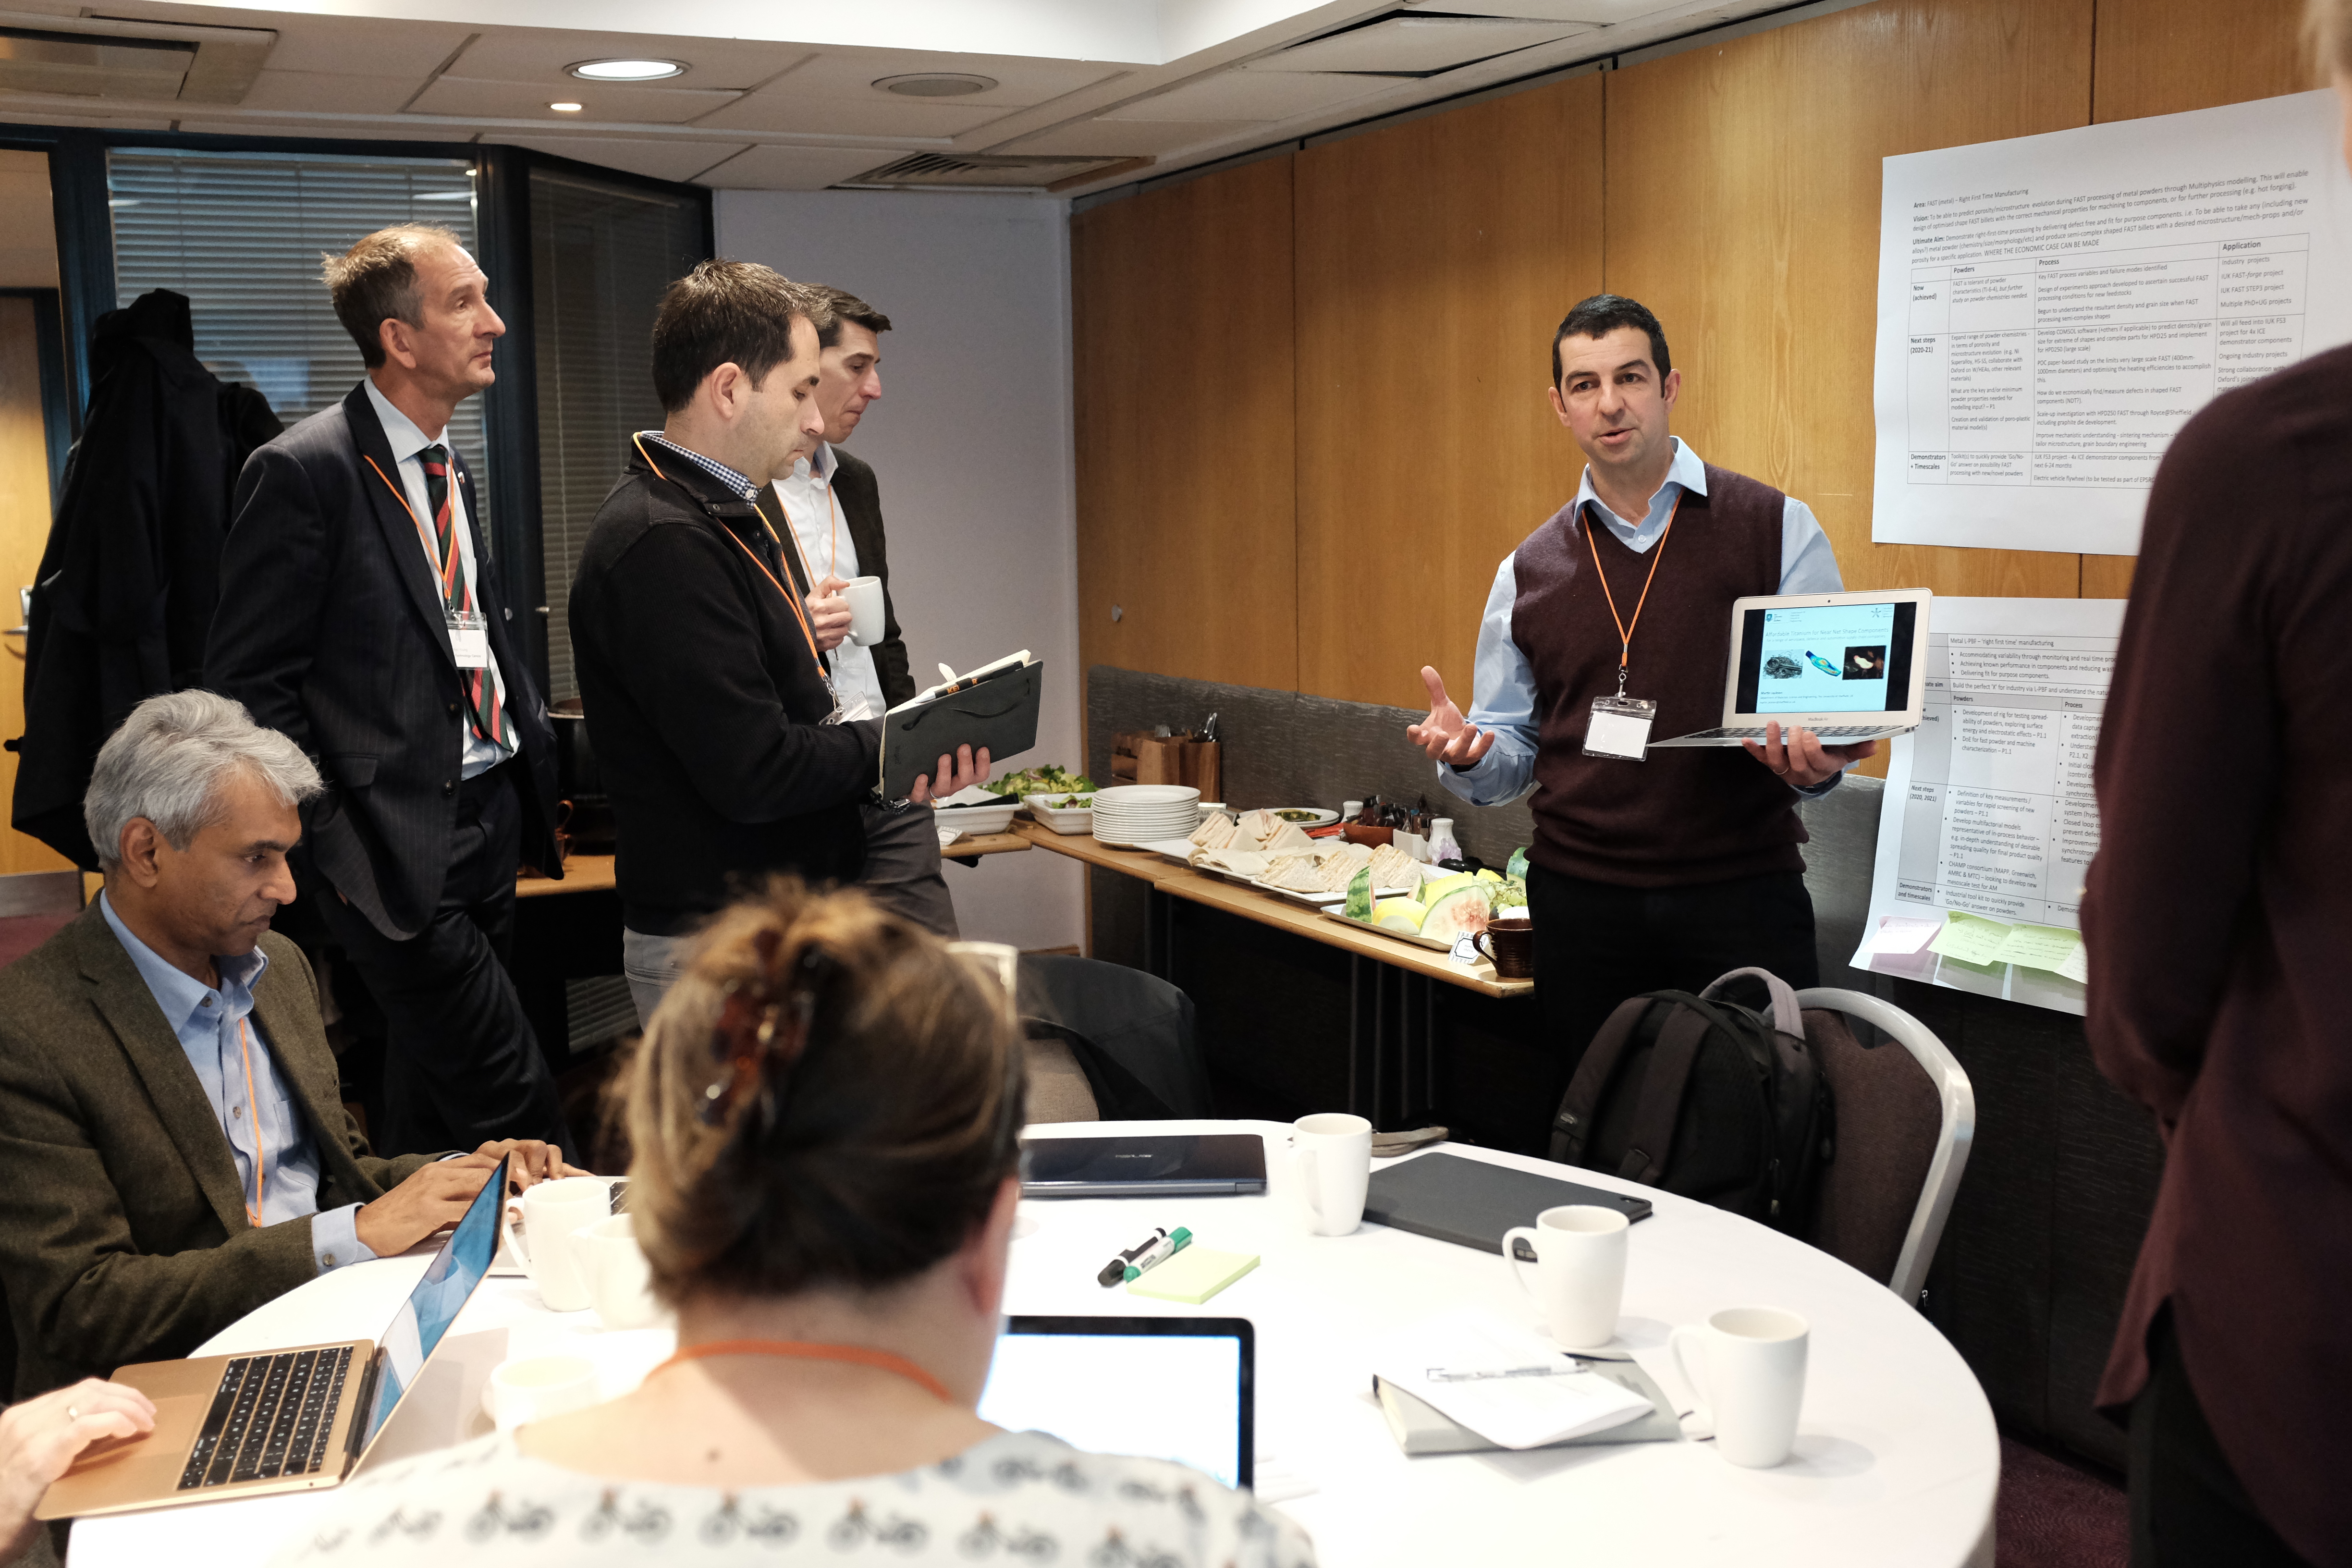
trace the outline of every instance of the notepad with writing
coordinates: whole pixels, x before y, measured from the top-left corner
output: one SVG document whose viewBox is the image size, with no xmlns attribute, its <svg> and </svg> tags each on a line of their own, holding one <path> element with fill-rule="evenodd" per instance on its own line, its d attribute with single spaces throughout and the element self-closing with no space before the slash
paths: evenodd
<svg viewBox="0 0 2352 1568">
<path fill-rule="evenodd" d="M 1259 1255 L 1220 1251 L 1192 1245 L 1126 1284 L 1129 1294 L 1197 1305 L 1204 1303 L 1232 1283 L 1259 1267 Z"/>
</svg>

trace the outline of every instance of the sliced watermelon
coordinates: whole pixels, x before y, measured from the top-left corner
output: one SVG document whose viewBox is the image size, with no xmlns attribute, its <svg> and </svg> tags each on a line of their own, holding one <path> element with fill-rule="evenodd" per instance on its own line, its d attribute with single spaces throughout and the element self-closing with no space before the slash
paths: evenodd
<svg viewBox="0 0 2352 1568">
<path fill-rule="evenodd" d="M 1423 930 L 1427 911 L 1425 906 L 1420 902 L 1410 899 L 1391 899 L 1382 901 L 1373 910 L 1372 922 L 1379 927 L 1415 934 Z"/>
<path fill-rule="evenodd" d="M 1419 931 L 1423 936 L 1451 944 L 1460 934 L 1486 931 L 1492 908 L 1486 888 L 1466 880 L 1464 885 L 1430 901 Z"/>
</svg>

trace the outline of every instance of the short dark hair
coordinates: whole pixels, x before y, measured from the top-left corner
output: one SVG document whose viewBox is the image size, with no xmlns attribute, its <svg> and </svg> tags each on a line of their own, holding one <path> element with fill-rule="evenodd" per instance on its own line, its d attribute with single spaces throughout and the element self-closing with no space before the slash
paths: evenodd
<svg viewBox="0 0 2352 1568">
<path fill-rule="evenodd" d="M 1587 298 L 1574 306 L 1555 331 L 1551 353 L 1551 384 L 1557 388 L 1563 375 L 1559 342 L 1570 336 L 1599 338 L 1622 328 L 1636 328 L 1648 336 L 1654 365 L 1662 382 L 1672 368 L 1665 337 L 1654 314 L 1635 300 L 1621 296 L 1604 293 Z"/>
<path fill-rule="evenodd" d="M 673 1305 L 699 1297 L 784 1297 L 813 1289 L 883 1289 L 915 1277 L 957 1250 L 987 1218 L 1004 1181 L 1018 1172 L 1026 1094 L 1025 1051 L 1002 988 L 932 935 L 884 910 L 856 889 L 821 893 L 784 879 L 765 893 L 723 910 L 694 941 L 684 973 L 651 1017 L 626 1078 L 626 1127 L 632 1149 L 629 1202 L 657 1297 Z"/>
<path fill-rule="evenodd" d="M 832 319 L 820 327 L 820 348 L 829 349 L 838 346 L 843 322 L 862 326 L 877 336 L 891 330 L 890 319 L 859 298 L 837 288 L 824 285 L 809 285 L 810 291 L 818 298 L 830 312 Z"/>
<path fill-rule="evenodd" d="M 794 320 L 808 320 L 823 334 L 832 317 L 810 287 L 793 282 L 763 265 L 717 258 L 704 261 L 667 289 L 658 305 L 652 335 L 652 364 L 655 390 L 666 412 L 675 413 L 688 406 L 703 380 L 724 363 L 739 364 L 756 387 L 771 371 L 792 357 L 791 331 Z"/>
<path fill-rule="evenodd" d="M 364 366 L 373 370 L 386 363 L 379 329 L 385 319 L 396 319 L 413 326 L 420 325 L 421 298 L 414 258 L 418 248 L 440 243 L 462 251 L 464 243 L 452 229 L 437 225 L 404 223 L 365 236 L 341 256 L 321 253 L 322 271 L 337 317 L 360 348 Z"/>
</svg>

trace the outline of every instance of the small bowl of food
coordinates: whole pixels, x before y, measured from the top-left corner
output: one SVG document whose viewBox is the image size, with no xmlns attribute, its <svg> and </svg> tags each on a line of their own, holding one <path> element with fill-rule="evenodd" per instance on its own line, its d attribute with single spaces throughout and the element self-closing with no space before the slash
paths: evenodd
<svg viewBox="0 0 2352 1568">
<path fill-rule="evenodd" d="M 1025 795 L 1022 799 L 1034 819 L 1058 834 L 1076 835 L 1091 833 L 1093 795 L 1087 793 L 1036 794 Z"/>
</svg>

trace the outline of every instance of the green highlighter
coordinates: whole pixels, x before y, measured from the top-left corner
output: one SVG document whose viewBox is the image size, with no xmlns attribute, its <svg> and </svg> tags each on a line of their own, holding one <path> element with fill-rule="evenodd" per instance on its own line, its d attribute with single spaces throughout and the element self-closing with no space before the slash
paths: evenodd
<svg viewBox="0 0 2352 1568">
<path fill-rule="evenodd" d="M 1126 1265 L 1123 1273 L 1124 1281 L 1132 1283 L 1147 1270 L 1173 1256 L 1189 1245 L 1193 1237 L 1187 1227 L 1177 1226 L 1160 1241 L 1144 1251 Z"/>
</svg>

